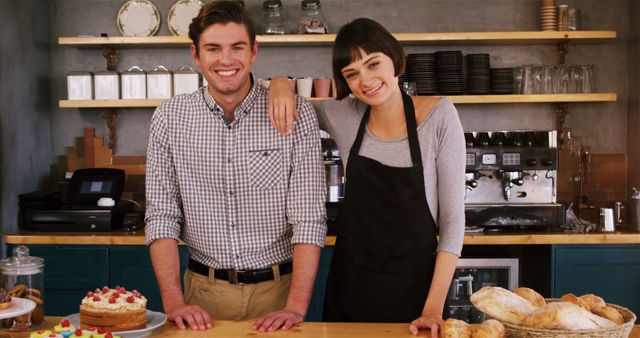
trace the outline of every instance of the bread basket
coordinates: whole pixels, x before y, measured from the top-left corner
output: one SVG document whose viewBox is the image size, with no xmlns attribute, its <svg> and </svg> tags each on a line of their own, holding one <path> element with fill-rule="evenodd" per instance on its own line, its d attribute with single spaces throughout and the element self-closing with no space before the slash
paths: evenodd
<svg viewBox="0 0 640 338">
<path fill-rule="evenodd" d="M 631 331 L 636 320 L 636 315 L 628 309 L 614 304 L 607 304 L 619 311 L 625 320 L 625 323 L 611 328 L 606 328 L 586 330 L 543 329 L 528 327 L 502 322 L 505 328 L 506 337 L 511 338 L 599 338 L 627 338 Z M 559 299 L 546 299 L 547 302 L 552 302 L 559 301 Z"/>
</svg>

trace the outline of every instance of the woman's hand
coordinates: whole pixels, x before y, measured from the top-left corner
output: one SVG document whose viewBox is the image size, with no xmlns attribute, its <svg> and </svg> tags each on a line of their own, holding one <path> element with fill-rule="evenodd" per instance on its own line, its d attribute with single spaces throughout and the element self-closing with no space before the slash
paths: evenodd
<svg viewBox="0 0 640 338">
<path fill-rule="evenodd" d="M 269 86 L 269 117 L 273 126 L 283 135 L 285 135 L 291 132 L 293 127 L 293 121 L 298 119 L 296 108 L 296 99 L 287 78 L 283 76 L 279 76 L 272 79 Z"/>
<path fill-rule="evenodd" d="M 431 338 L 438 338 L 441 325 L 443 324 L 442 316 L 438 314 L 423 313 L 420 317 L 410 323 L 409 330 L 413 335 L 418 335 L 420 329 L 431 329 Z"/>
</svg>

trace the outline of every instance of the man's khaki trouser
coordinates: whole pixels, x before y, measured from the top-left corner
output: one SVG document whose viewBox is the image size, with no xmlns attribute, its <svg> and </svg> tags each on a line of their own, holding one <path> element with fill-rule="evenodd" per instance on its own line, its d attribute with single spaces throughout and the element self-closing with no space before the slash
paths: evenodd
<svg viewBox="0 0 640 338">
<path fill-rule="evenodd" d="M 280 277 L 277 266 L 274 270 L 275 279 L 255 284 L 235 285 L 223 280 L 213 278 L 214 269 L 210 269 L 209 277 L 204 276 L 187 269 L 184 276 L 184 297 L 187 304 L 200 306 L 210 314 L 213 319 L 224 320 L 246 320 L 260 317 L 270 312 L 284 309 L 291 282 L 291 273 Z"/>
</svg>

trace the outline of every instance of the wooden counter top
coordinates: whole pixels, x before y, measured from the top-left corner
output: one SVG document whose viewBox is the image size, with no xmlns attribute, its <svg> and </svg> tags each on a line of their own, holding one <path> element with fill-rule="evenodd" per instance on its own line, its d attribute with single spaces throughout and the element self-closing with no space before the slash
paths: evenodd
<svg viewBox="0 0 640 338">
<path fill-rule="evenodd" d="M 507 232 L 485 233 L 466 233 L 464 241 L 464 245 L 538 245 L 561 244 L 640 244 L 640 232 L 617 231 L 610 233 L 590 233 L 586 234 L 567 232 Z M 129 232 L 119 231 L 101 233 L 82 232 L 23 232 L 4 234 L 4 240 L 5 244 L 55 244 L 78 245 L 145 245 L 144 231 Z M 327 236 L 325 242 L 328 246 L 335 245 L 336 236 Z"/>
<path fill-rule="evenodd" d="M 168 323 L 153 331 L 148 337 L 162 337 L 203 338 L 207 337 L 226 338 L 251 337 L 296 338 L 339 338 L 343 337 L 356 338 L 369 338 L 373 337 L 380 338 L 405 338 L 416 337 L 409 333 L 407 324 L 387 323 L 334 323 L 306 322 L 288 331 L 279 331 L 268 333 L 260 333 L 251 330 L 252 321 L 242 321 L 238 322 L 228 321 L 216 321 L 212 329 L 204 331 L 180 330 L 172 323 Z M 48 317 L 44 328 L 50 329 L 60 321 L 61 317 Z M 640 338 L 640 325 L 635 325 L 628 338 Z M 15 338 L 22 338 L 27 336 L 24 332 L 20 333 L 7 334 L 3 332 L 0 337 Z M 418 337 L 430 337 L 430 331 L 422 331 Z"/>
</svg>

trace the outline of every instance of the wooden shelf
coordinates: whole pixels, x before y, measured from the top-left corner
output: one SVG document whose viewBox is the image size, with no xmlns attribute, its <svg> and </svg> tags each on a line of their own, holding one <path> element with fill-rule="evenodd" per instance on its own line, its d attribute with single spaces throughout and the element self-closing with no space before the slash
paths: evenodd
<svg viewBox="0 0 640 338">
<path fill-rule="evenodd" d="M 558 103 L 581 102 L 612 102 L 617 100 L 617 94 L 613 93 L 596 93 L 592 94 L 547 94 L 525 95 L 469 95 L 447 96 L 454 104 L 487 104 L 518 103 Z M 165 100 L 159 99 L 141 99 L 137 100 L 59 100 L 59 108 L 126 108 L 149 107 L 157 107 Z M 311 98 L 311 100 L 323 100 L 326 98 Z"/>
<path fill-rule="evenodd" d="M 593 41 L 607 39 L 614 39 L 618 36 L 615 31 L 521 31 L 517 32 L 465 32 L 421 33 L 396 33 L 392 34 L 403 44 L 470 44 L 551 44 L 568 40 Z M 105 37 L 77 36 L 79 37 L 58 37 L 58 44 L 62 45 L 82 47 L 127 47 L 131 48 L 146 47 L 183 47 L 188 45 L 192 42 L 188 37 L 182 36 L 121 37 L 123 36 Z M 331 45 L 335 39 L 335 34 L 308 34 L 304 35 L 257 35 L 257 42 L 264 45 Z"/>
</svg>

